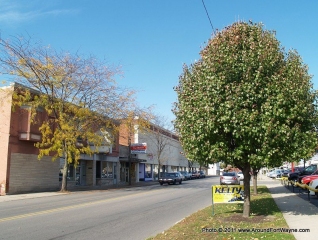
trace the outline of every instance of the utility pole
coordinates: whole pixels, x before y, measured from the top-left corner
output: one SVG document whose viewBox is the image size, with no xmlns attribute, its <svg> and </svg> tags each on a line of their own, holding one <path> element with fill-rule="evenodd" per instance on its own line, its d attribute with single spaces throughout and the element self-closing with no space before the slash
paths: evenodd
<svg viewBox="0 0 318 240">
<path fill-rule="evenodd" d="M 131 177 L 132 177 L 131 170 L 131 132 L 129 128 L 128 139 L 128 157 L 129 169 L 128 174 L 129 180 L 128 178 L 129 182 L 129 186 L 130 185 L 132 184 Z"/>
</svg>

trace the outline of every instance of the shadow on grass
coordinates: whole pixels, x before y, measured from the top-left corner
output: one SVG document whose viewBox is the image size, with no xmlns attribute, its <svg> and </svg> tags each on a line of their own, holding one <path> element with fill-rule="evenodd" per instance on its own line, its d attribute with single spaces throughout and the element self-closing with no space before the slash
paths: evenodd
<svg viewBox="0 0 318 240">
<path fill-rule="evenodd" d="M 263 186 L 258 186 L 257 189 L 257 193 L 260 194 L 268 193 L 269 194 L 270 193 L 267 187 Z M 253 186 L 251 186 L 251 195 L 255 195 L 253 190 Z"/>
<path fill-rule="evenodd" d="M 258 192 L 258 194 L 253 194 L 252 188 L 251 190 L 251 194 L 250 211 L 253 215 L 267 216 L 268 215 L 276 215 L 276 214 L 281 212 L 277 205 L 276 204 L 269 191 L 266 186 L 261 186 L 257 188 Z M 224 213 L 230 214 L 231 213 L 243 213 L 243 203 L 239 203 L 241 204 L 232 204 L 233 208 L 224 208 Z"/>
</svg>

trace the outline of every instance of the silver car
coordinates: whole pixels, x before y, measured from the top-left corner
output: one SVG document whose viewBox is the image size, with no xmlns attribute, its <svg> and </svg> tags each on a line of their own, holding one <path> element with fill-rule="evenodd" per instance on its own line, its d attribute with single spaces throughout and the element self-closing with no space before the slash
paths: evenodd
<svg viewBox="0 0 318 240">
<path fill-rule="evenodd" d="M 192 179 L 192 175 L 188 172 L 186 171 L 180 171 L 180 172 L 184 177 L 185 182 L 187 180 L 191 180 Z"/>
<path fill-rule="evenodd" d="M 244 181 L 244 176 L 242 172 L 241 171 L 237 173 L 240 178 L 240 181 Z"/>
<path fill-rule="evenodd" d="M 224 175 L 220 176 L 220 185 L 240 185 L 240 179 L 237 173 L 238 172 L 223 172 L 223 174 Z"/>
</svg>

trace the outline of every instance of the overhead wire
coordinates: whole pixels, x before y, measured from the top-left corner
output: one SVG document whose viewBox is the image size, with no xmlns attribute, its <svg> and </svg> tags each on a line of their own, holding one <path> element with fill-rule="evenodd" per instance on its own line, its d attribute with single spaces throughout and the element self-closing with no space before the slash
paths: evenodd
<svg viewBox="0 0 318 240">
<path fill-rule="evenodd" d="M 206 12 L 206 14 L 209 20 L 210 24 L 212 28 L 213 33 L 215 33 L 215 31 L 212 23 L 208 12 L 204 2 L 204 0 L 202 0 L 202 3 Z"/>
</svg>

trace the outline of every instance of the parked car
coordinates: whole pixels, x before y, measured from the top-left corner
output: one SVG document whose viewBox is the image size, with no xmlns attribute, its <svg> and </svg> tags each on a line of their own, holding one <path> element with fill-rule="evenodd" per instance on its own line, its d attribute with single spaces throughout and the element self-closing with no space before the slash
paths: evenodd
<svg viewBox="0 0 318 240">
<path fill-rule="evenodd" d="M 223 172 L 223 174 L 224 175 L 220 176 L 220 185 L 225 185 L 223 184 L 230 185 L 238 185 L 240 184 L 240 180 L 238 175 L 237 172 Z"/>
<path fill-rule="evenodd" d="M 192 178 L 192 176 L 189 172 L 185 171 L 180 171 L 180 173 L 184 176 L 184 180 L 191 180 Z"/>
<path fill-rule="evenodd" d="M 299 177 L 301 178 L 301 182 L 302 184 L 306 184 L 309 185 L 309 183 L 315 179 L 317 179 L 318 177 L 318 170 L 315 171 L 315 172 L 310 175 L 306 176 Z"/>
<path fill-rule="evenodd" d="M 180 172 L 177 172 L 181 174 L 181 177 L 182 181 L 186 181 L 186 179 L 184 175 Z"/>
<path fill-rule="evenodd" d="M 200 173 L 198 171 L 194 171 L 190 174 L 192 174 L 192 179 L 196 179 L 200 178 Z"/>
<path fill-rule="evenodd" d="M 288 174 L 292 171 L 289 169 L 283 169 L 279 175 L 278 173 L 276 178 L 287 177 L 288 177 Z"/>
<path fill-rule="evenodd" d="M 300 172 L 304 170 L 304 167 L 294 167 L 294 172 Z"/>
<path fill-rule="evenodd" d="M 271 178 L 277 178 L 278 175 L 279 177 L 282 173 L 282 170 L 280 169 L 275 169 L 275 170 L 271 172 L 268 176 Z"/>
<path fill-rule="evenodd" d="M 239 176 L 239 180 L 242 181 L 244 180 L 244 174 L 240 171 L 241 172 L 237 172 L 238 176 Z"/>
<path fill-rule="evenodd" d="M 270 169 L 266 175 L 267 177 L 271 177 L 269 176 L 277 169 Z"/>
<path fill-rule="evenodd" d="M 271 177 L 269 176 L 275 171 L 273 170 L 269 171 L 266 175 L 267 177 Z"/>
<path fill-rule="evenodd" d="M 164 183 L 171 184 L 176 184 L 178 182 L 180 185 L 182 182 L 182 174 L 179 172 L 173 172 L 171 173 L 163 173 L 161 177 L 160 176 L 159 181 L 160 185 L 163 185 Z"/>
<path fill-rule="evenodd" d="M 302 167 L 294 167 L 294 171 L 292 173 L 292 169 L 290 169 L 284 170 L 282 176 L 285 177 L 289 178 L 290 174 L 293 173 L 298 173 L 304 170 L 304 168 Z"/>
<path fill-rule="evenodd" d="M 314 180 L 309 183 L 309 188 L 310 186 L 313 190 L 314 189 L 318 190 L 318 179 L 316 179 Z M 311 190 L 309 190 L 310 195 L 311 195 L 315 196 L 315 194 L 318 199 L 318 192 L 315 192 Z"/>
<path fill-rule="evenodd" d="M 199 171 L 200 177 L 201 178 L 205 178 L 206 176 L 204 171 Z"/>
<path fill-rule="evenodd" d="M 303 170 L 299 172 L 289 173 L 288 180 L 293 181 L 298 181 L 300 183 L 301 180 L 303 176 L 307 176 L 310 175 L 317 170 L 317 164 L 313 164 L 307 167 Z"/>
</svg>

